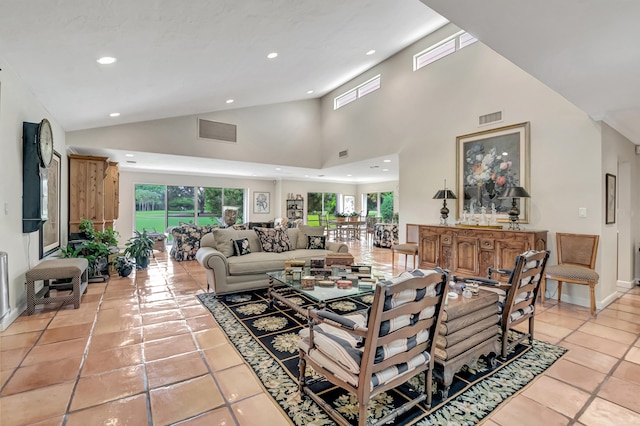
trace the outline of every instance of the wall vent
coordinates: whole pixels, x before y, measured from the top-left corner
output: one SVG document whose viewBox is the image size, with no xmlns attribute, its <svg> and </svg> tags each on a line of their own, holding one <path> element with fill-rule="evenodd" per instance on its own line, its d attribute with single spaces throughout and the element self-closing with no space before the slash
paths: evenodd
<svg viewBox="0 0 640 426">
<path fill-rule="evenodd" d="M 481 126 L 497 122 L 502 121 L 502 111 L 498 111 L 493 113 L 483 115 L 479 117 L 479 125 Z"/>
<path fill-rule="evenodd" d="M 225 123 L 202 119 L 198 119 L 198 139 L 215 140 L 230 142 L 237 142 L 237 126 L 233 124 Z"/>
<path fill-rule="evenodd" d="M 348 150 L 343 150 L 338 153 L 339 158 L 344 158 L 348 157 Z"/>
</svg>

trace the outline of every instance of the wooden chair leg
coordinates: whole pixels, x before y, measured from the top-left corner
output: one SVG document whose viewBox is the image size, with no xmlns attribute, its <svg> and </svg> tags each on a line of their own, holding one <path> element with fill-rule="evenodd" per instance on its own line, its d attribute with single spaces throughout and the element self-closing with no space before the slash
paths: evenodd
<svg viewBox="0 0 640 426">
<path fill-rule="evenodd" d="M 596 312 L 595 292 L 595 284 L 590 284 L 590 299 L 591 315 L 594 316 Z"/>
<path fill-rule="evenodd" d="M 404 265 L 406 271 L 407 267 L 408 254 L 405 253 L 404 256 L 405 254 L 405 261 Z"/>
<path fill-rule="evenodd" d="M 395 254 L 396 256 L 395 250 L 392 249 L 392 269 L 395 269 Z"/>
<path fill-rule="evenodd" d="M 562 285 L 562 281 L 558 281 L 558 289 L 557 287 L 558 295 L 558 302 L 562 301 L 561 300 Z"/>
<path fill-rule="evenodd" d="M 542 277 L 541 279 L 540 288 L 541 295 L 540 297 L 541 305 L 544 304 L 545 299 L 546 287 L 546 277 Z"/>
</svg>

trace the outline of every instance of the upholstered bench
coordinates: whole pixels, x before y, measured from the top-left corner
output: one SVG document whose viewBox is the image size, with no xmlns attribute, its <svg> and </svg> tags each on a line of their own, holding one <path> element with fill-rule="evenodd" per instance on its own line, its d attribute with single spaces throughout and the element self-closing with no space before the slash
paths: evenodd
<svg viewBox="0 0 640 426">
<path fill-rule="evenodd" d="M 45 260 L 26 272 L 25 276 L 27 289 L 27 314 L 30 315 L 34 313 L 36 305 L 58 302 L 65 302 L 72 301 L 76 309 L 80 307 L 80 300 L 88 285 L 88 261 L 84 258 L 67 258 L 61 259 Z M 72 293 L 60 296 L 50 296 L 50 286 L 49 281 L 55 279 L 68 279 L 72 279 Z M 35 281 L 44 280 L 44 287 L 36 293 L 35 290 Z"/>
</svg>

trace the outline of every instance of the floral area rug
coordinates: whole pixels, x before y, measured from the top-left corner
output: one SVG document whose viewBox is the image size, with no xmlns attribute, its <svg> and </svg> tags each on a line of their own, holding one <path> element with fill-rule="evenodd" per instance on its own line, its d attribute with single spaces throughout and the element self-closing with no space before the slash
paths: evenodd
<svg viewBox="0 0 640 426">
<path fill-rule="evenodd" d="M 210 311 L 244 359 L 254 370 L 266 389 L 287 414 L 295 425 L 334 425 L 334 421 L 312 400 L 298 391 L 298 333 L 306 324 L 306 319 L 277 302 L 270 309 L 266 289 L 217 297 L 210 293 L 198 295 L 199 299 Z M 497 366 L 493 369 L 482 357 L 474 368 L 464 367 L 455 377 L 447 399 L 442 400 L 435 384 L 432 407 L 428 412 L 420 403 L 406 413 L 395 419 L 394 425 L 471 425 L 476 424 L 548 368 L 565 353 L 566 349 L 534 339 L 533 345 L 524 344 L 516 347 L 504 363 L 498 358 Z M 423 389 L 422 375 L 418 375 L 402 387 L 379 394 L 369 405 L 369 418 L 380 418 L 415 394 L 414 388 Z M 353 424 L 357 424 L 358 407 L 355 397 L 320 378 L 311 387 Z M 346 297 L 328 303 L 326 308 L 339 314 L 346 314 L 366 309 L 372 303 L 373 293 L 352 297 Z M 288 296 L 289 300 L 300 306 L 314 305 L 313 301 L 298 293 L 292 291 Z M 308 374 L 313 373 L 308 366 Z"/>
</svg>

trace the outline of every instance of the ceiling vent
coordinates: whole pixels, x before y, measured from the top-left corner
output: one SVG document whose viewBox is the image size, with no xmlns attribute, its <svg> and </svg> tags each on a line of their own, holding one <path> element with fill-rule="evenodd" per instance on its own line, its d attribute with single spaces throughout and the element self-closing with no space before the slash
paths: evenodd
<svg viewBox="0 0 640 426">
<path fill-rule="evenodd" d="M 502 111 L 498 111 L 496 112 L 480 116 L 479 119 L 479 126 L 481 126 L 493 123 L 502 121 Z"/>
<path fill-rule="evenodd" d="M 225 123 L 202 119 L 198 119 L 198 139 L 215 140 L 237 143 L 237 126 L 233 124 Z"/>
<path fill-rule="evenodd" d="M 339 158 L 347 158 L 348 156 L 348 150 L 343 150 L 338 153 Z"/>
</svg>

